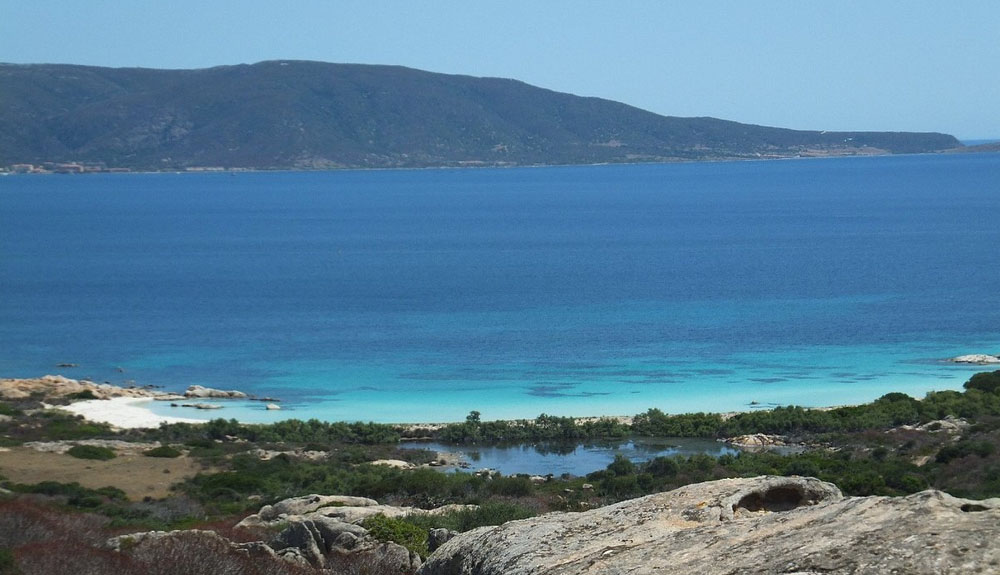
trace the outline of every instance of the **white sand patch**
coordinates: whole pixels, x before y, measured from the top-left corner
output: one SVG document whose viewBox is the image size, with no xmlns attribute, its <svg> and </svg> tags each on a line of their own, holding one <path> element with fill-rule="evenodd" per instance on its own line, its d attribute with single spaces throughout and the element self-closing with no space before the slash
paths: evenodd
<svg viewBox="0 0 1000 575">
<path fill-rule="evenodd" d="M 156 428 L 162 423 L 204 423 L 204 420 L 158 415 L 154 413 L 145 406 L 154 400 L 150 398 L 140 398 L 120 397 L 106 400 L 87 400 L 76 402 L 66 406 L 59 407 L 59 409 L 83 416 L 87 420 L 109 424 L 115 427 L 124 429 L 141 428 Z"/>
</svg>

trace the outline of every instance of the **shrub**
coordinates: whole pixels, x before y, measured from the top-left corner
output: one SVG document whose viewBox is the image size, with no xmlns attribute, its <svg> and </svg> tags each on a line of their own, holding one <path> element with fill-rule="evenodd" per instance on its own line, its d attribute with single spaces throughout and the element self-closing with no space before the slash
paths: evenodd
<svg viewBox="0 0 1000 575">
<path fill-rule="evenodd" d="M 534 490 L 534 486 L 529 477 L 525 476 L 516 476 L 512 477 L 498 477 L 487 484 L 487 490 L 492 494 L 511 497 L 519 497 L 530 496 Z"/>
<path fill-rule="evenodd" d="M 614 461 L 607 466 L 607 471 L 611 472 L 614 476 L 626 476 L 635 473 L 637 467 L 628 458 L 622 455 L 616 455 Z"/>
<path fill-rule="evenodd" d="M 143 455 L 148 457 L 167 458 L 175 458 L 182 455 L 181 451 L 173 447 L 167 445 L 163 445 L 143 452 Z"/>
<path fill-rule="evenodd" d="M 954 459 L 965 457 L 969 455 L 976 455 L 982 458 L 986 458 L 993 454 L 995 450 L 995 446 L 988 441 L 982 441 L 962 440 L 955 444 L 946 446 L 939 451 L 935 458 L 937 463 L 947 463 Z"/>
<path fill-rule="evenodd" d="M 19 416 L 23 414 L 22 411 L 4 402 L 0 402 L 0 415 L 12 416 Z"/>
<path fill-rule="evenodd" d="M 651 474 L 658 477 L 674 477 L 678 472 L 680 467 L 674 458 L 661 456 L 653 459 L 646 464 L 646 471 Z"/>
<path fill-rule="evenodd" d="M 116 457 L 115 452 L 109 448 L 89 445 L 75 445 L 68 450 L 67 454 L 76 458 L 94 460 L 109 460 Z"/>
<path fill-rule="evenodd" d="M 94 394 L 92 390 L 86 389 L 85 390 L 71 394 L 65 396 L 69 399 L 78 400 L 93 400 L 99 398 Z"/>
<path fill-rule="evenodd" d="M 428 555 L 428 531 L 403 519 L 386 517 L 385 515 L 380 514 L 369 517 L 362 521 L 361 525 L 368 530 L 369 535 L 380 541 L 387 542 L 394 542 L 423 557 Z"/>
<path fill-rule="evenodd" d="M 20 572 L 17 568 L 16 561 L 12 551 L 7 548 L 0 548 L 0 575 L 15 575 Z"/>
<path fill-rule="evenodd" d="M 975 374 L 964 384 L 964 388 L 968 390 L 975 389 L 990 393 L 996 393 L 1000 388 L 1000 370 L 990 372 L 983 372 Z"/>
<path fill-rule="evenodd" d="M 536 513 L 527 507 L 509 503 L 493 502 L 495 503 L 486 503 L 476 508 L 458 511 L 454 515 L 455 524 L 454 531 L 466 531 L 484 526 L 500 525 L 509 521 L 533 517 Z"/>
</svg>

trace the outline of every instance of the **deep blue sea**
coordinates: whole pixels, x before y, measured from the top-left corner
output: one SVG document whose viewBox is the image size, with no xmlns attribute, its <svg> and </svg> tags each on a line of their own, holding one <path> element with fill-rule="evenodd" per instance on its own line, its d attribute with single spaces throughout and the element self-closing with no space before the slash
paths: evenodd
<svg viewBox="0 0 1000 575">
<path fill-rule="evenodd" d="M 29 377 L 48 373 L 180 390 L 193 383 L 282 398 L 282 412 L 265 412 L 259 403 L 232 405 L 209 415 L 264 421 L 282 417 L 386 421 L 451 421 L 478 409 L 484 419 L 566 415 L 633 414 L 654 406 L 668 412 L 735 410 L 786 404 L 817 406 L 862 402 L 896 390 L 920 397 L 930 389 L 956 389 L 979 368 L 949 364 L 942 359 L 966 353 L 1000 353 L 1000 154 L 970 154 L 755 162 L 495 169 L 286 173 L 0 176 L 0 377 Z M 201 415 L 159 405 L 161 412 L 194 417 Z"/>
</svg>

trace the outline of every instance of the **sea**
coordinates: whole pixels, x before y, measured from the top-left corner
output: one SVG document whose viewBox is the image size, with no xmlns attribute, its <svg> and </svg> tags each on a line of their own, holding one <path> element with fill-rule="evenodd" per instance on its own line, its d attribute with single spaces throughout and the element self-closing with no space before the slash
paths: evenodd
<svg viewBox="0 0 1000 575">
<path fill-rule="evenodd" d="M 282 410 L 268 411 L 260 401 L 223 402 L 220 411 L 204 412 L 157 403 L 152 409 L 167 415 L 263 422 L 290 418 L 338 421 L 461 422 L 474 409 L 485 419 L 533 418 L 539 415 L 633 415 L 654 407 L 668 413 L 765 409 L 776 405 L 829 406 L 866 402 L 893 391 L 921 397 L 928 391 L 957 389 L 981 367 L 947 362 L 961 354 L 1000 352 L 1000 154 L 956 154 L 700 163 L 480 169 L 52 175 L 0 176 L 0 377 L 34 377 L 49 374 L 177 392 L 196 384 L 274 398 Z"/>
</svg>

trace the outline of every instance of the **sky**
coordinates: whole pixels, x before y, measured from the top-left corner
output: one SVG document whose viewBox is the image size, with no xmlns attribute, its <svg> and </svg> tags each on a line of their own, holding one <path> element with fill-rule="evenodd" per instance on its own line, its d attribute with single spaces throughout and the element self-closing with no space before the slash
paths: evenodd
<svg viewBox="0 0 1000 575">
<path fill-rule="evenodd" d="M 198 68 L 281 59 L 399 65 L 443 73 L 512 78 L 553 90 L 616 100 L 666 116 L 708 116 L 748 123 L 801 129 L 947 132 L 965 140 L 1000 138 L 1000 1 L 820 1 L 515 0 L 499 1 L 273 0 L 0 0 L 0 63 L 63 63 L 117 67 Z"/>
</svg>

